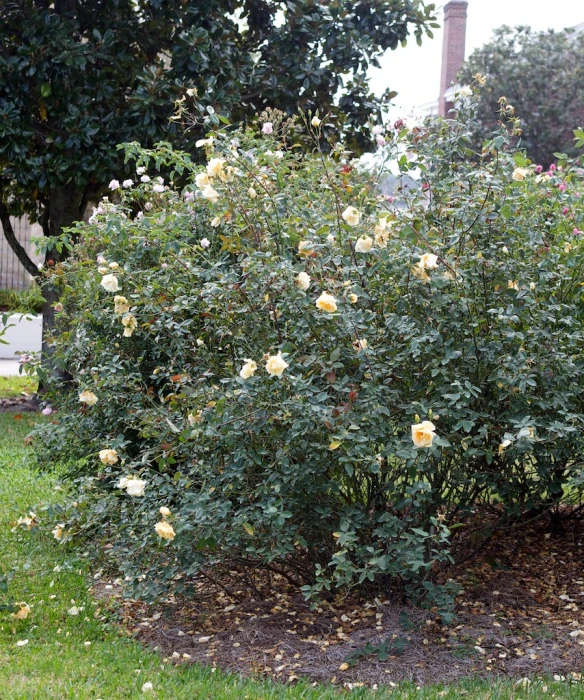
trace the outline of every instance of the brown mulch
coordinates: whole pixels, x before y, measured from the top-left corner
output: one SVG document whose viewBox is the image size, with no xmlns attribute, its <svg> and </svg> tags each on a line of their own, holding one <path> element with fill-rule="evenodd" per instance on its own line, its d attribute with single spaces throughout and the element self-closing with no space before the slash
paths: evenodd
<svg viewBox="0 0 584 700">
<path fill-rule="evenodd" d="M 36 395 L 23 395 L 18 397 L 8 398 L 0 398 L 0 413 L 38 412 L 40 408 L 40 404 Z"/>
<path fill-rule="evenodd" d="M 465 588 L 457 600 L 457 618 L 451 626 L 443 626 L 437 614 L 378 599 L 364 601 L 351 596 L 320 603 L 314 611 L 281 575 L 264 576 L 256 580 L 256 594 L 237 584 L 239 572 L 233 571 L 231 581 L 222 580 L 225 589 L 215 588 L 201 579 L 198 596 L 189 599 L 171 598 L 166 605 L 154 607 L 122 599 L 120 583 L 102 581 L 94 587 L 99 597 L 119 599 L 122 623 L 129 634 L 160 651 L 165 658 L 174 663 L 200 662 L 231 671 L 268 676 L 286 682 L 304 676 L 313 681 L 357 685 L 387 684 L 408 678 L 417 684 L 451 682 L 465 676 L 500 676 L 521 677 L 546 673 L 577 679 L 584 664 L 584 566 L 583 557 L 584 532 L 581 523 L 575 523 L 571 531 L 555 536 L 543 524 L 495 538 L 477 558 L 447 573 Z M 388 638 L 394 643 L 386 660 L 380 661 L 375 653 L 360 658 L 344 667 L 354 652 L 367 644 L 378 645 Z"/>
</svg>

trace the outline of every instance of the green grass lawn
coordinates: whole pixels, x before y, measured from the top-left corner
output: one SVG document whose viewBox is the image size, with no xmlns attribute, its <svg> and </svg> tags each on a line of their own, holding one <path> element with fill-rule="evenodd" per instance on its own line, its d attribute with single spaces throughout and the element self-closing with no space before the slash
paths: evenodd
<svg viewBox="0 0 584 700">
<path fill-rule="evenodd" d="M 98 605 L 89 595 L 90 575 L 86 564 L 80 564 L 75 552 L 59 546 L 49 533 L 52 525 L 48 512 L 38 507 L 36 511 L 41 526 L 35 530 L 13 529 L 15 521 L 42 502 L 47 508 L 63 497 L 63 491 L 55 490 L 56 480 L 53 476 L 36 472 L 29 464 L 29 448 L 23 442 L 35 419 L 27 416 L 16 421 L 11 414 L 0 414 L 0 575 L 17 567 L 17 574 L 10 583 L 8 595 L 0 593 L 0 602 L 25 601 L 32 610 L 27 620 L 16 620 L 7 612 L 0 612 L 0 700 L 92 699 L 112 700 L 144 697 L 184 700 L 328 699 L 345 697 L 360 698 L 426 699 L 430 700 L 463 698 L 487 700 L 519 698 L 550 698 L 581 700 L 584 696 L 584 686 L 534 680 L 527 688 L 510 681 L 477 682 L 469 681 L 450 687 L 434 686 L 421 689 L 405 685 L 376 692 L 363 689 L 348 691 L 338 687 L 312 687 L 305 683 L 295 686 L 283 686 L 270 682 L 245 680 L 200 666 L 164 664 L 160 656 L 121 634 L 114 624 L 93 619 Z M 142 693 L 142 685 L 152 682 L 153 692 Z M 82 610 L 76 617 L 67 612 L 74 606 Z M 25 646 L 16 646 L 22 640 L 29 640 Z"/>
<path fill-rule="evenodd" d="M 0 399 L 5 398 L 14 398 L 19 396 L 24 392 L 28 394 L 35 394 L 39 382 L 35 379 L 24 375 L 25 376 L 16 375 L 18 376 L 2 377 L 0 375 Z"/>
</svg>

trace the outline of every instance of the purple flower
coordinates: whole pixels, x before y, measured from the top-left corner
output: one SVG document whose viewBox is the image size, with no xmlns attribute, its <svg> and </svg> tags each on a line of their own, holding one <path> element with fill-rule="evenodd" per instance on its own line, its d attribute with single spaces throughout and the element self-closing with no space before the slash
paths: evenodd
<svg viewBox="0 0 584 700">
<path fill-rule="evenodd" d="M 543 170 L 543 166 L 539 165 L 537 165 L 535 170 L 536 170 L 537 173 L 541 173 Z"/>
<path fill-rule="evenodd" d="M 53 409 L 49 406 L 46 406 L 41 412 L 43 415 L 48 416 L 52 414 L 53 413 Z"/>
</svg>

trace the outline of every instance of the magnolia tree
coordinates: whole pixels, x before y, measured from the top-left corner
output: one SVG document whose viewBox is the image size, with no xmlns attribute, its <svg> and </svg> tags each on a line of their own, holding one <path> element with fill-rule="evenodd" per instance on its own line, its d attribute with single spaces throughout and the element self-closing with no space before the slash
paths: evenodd
<svg viewBox="0 0 584 700">
<path fill-rule="evenodd" d="M 477 161 L 465 148 L 475 105 L 470 90 L 464 91 L 457 120 L 436 125 L 373 131 L 382 144 L 373 172 L 363 172 L 341 149 L 308 155 L 282 148 L 290 123 L 277 115 L 255 132 L 214 129 L 197 146 L 205 151 L 206 166 L 193 166 L 190 156 L 162 145 L 151 151 L 128 145 L 138 184 L 115 189 L 121 203 L 103 201 L 69 258 L 51 272 L 63 294 L 55 356 L 76 379 L 67 395 L 54 395 L 56 416 L 39 441 L 42 460 L 66 462 L 77 489 L 75 501 L 61 511 L 54 535 L 62 542 L 92 538 L 128 577 L 134 593 L 152 599 L 171 590 L 189 591 L 197 572 L 218 576 L 222 565 L 279 571 L 309 596 L 354 585 L 394 590 L 446 612 L 455 584 L 435 585 L 435 574 L 467 550 L 476 507 L 492 508 L 491 530 L 518 522 L 528 512 L 562 513 L 561 504 L 581 499 L 583 397 L 582 260 L 582 170 L 573 162 L 544 173 L 506 146 L 512 135 L 502 130 Z M 387 165 L 418 184 L 382 197 L 377 183 Z M 306 124 L 318 145 L 323 123 L 317 115 Z M 187 173 L 191 183 L 180 191 L 172 186 L 172 177 Z M 163 165 L 172 174 L 168 182 L 155 175 Z"/>
</svg>

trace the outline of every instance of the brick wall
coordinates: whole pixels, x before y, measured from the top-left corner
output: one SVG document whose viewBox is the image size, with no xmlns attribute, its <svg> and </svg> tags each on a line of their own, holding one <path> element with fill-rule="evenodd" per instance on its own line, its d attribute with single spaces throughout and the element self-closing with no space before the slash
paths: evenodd
<svg viewBox="0 0 584 700">
<path fill-rule="evenodd" d="M 465 49 L 467 9 L 468 5 L 467 0 L 452 0 L 444 6 L 444 30 L 441 77 L 439 104 L 439 114 L 444 117 L 448 115 L 448 111 L 452 108 L 452 103 L 445 100 L 445 94 L 451 84 L 456 82 L 456 77 L 464 61 Z"/>
</svg>

